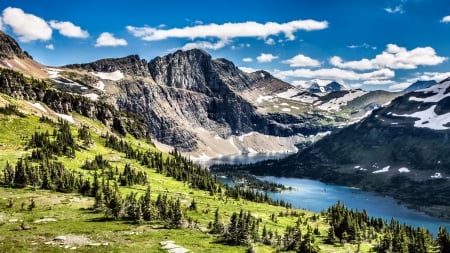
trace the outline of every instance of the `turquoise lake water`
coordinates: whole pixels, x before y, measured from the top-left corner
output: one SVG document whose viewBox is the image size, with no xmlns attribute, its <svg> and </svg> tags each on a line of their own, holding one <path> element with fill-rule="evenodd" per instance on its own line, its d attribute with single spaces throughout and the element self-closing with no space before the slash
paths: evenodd
<svg viewBox="0 0 450 253">
<path fill-rule="evenodd" d="M 395 199 L 377 194 L 343 186 L 332 185 L 326 184 L 316 180 L 293 178 L 283 178 L 267 176 L 257 178 L 293 187 L 293 191 L 283 191 L 279 193 L 268 193 L 272 198 L 289 202 L 295 207 L 309 210 L 319 212 L 340 201 L 350 208 L 361 210 L 365 209 L 370 216 L 376 217 L 380 217 L 388 221 L 393 217 L 403 223 L 418 227 L 426 227 L 432 234 L 436 234 L 440 225 L 450 229 L 450 220 L 446 220 L 433 217 L 406 207 L 400 204 Z M 238 155 L 218 158 L 202 163 L 207 166 L 214 164 L 228 164 L 251 163 L 264 160 L 280 158 L 288 154 L 272 154 L 270 155 L 262 154 L 256 155 Z"/>
<path fill-rule="evenodd" d="M 274 199 L 282 200 L 290 202 L 294 207 L 307 209 L 312 211 L 319 212 L 329 207 L 339 201 L 343 203 L 349 208 L 361 210 L 365 209 L 370 216 L 376 217 L 380 217 L 388 221 L 393 217 L 403 223 L 418 227 L 426 227 L 434 234 L 436 234 L 439 226 L 444 226 L 450 229 L 450 220 L 446 220 L 432 217 L 399 204 L 395 199 L 349 187 L 326 184 L 315 180 L 292 178 L 283 178 L 267 176 L 265 177 L 257 177 L 260 179 L 293 187 L 293 191 L 283 191 L 279 193 L 268 193 Z"/>
</svg>

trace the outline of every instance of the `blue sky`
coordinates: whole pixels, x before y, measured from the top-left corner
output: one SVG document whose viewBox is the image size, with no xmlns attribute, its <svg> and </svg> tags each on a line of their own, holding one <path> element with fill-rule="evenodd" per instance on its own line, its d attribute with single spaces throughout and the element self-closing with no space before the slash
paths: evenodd
<svg viewBox="0 0 450 253">
<path fill-rule="evenodd" d="M 203 48 L 215 58 L 227 58 L 246 71 L 263 69 L 286 81 L 300 85 L 311 79 L 337 80 L 353 88 L 400 90 L 416 80 L 443 79 L 450 75 L 450 2 L 446 0 L 351 0 L 334 1 L 330 0 L 242 1 L 100 1 L 1 0 L 0 5 L 0 28 L 17 40 L 24 50 L 28 51 L 37 61 L 50 66 L 88 62 L 103 58 L 120 57 L 136 53 L 146 60 L 165 55 L 178 49 Z"/>
</svg>

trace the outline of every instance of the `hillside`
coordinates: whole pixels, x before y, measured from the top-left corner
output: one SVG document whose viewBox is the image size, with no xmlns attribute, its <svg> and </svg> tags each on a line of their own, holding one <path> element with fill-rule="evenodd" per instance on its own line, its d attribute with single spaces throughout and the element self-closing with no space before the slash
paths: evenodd
<svg viewBox="0 0 450 253">
<path fill-rule="evenodd" d="M 318 179 L 327 182 L 358 187 L 392 196 L 430 214 L 440 216 L 449 217 L 450 203 L 448 192 L 450 192 L 450 153 L 449 148 L 450 109 L 449 102 L 450 80 L 447 79 L 429 88 L 408 93 L 395 99 L 387 106 L 377 109 L 367 118 L 348 127 L 342 129 L 324 138 L 299 153 L 278 162 L 275 169 L 272 162 L 247 167 L 252 173 L 283 176 L 306 177 Z"/>
<path fill-rule="evenodd" d="M 148 139 L 137 139 L 129 134 L 122 136 L 106 124 L 72 111 L 67 114 L 58 114 L 48 105 L 41 102 L 16 99 L 2 93 L 0 97 L 0 166 L 1 170 L 0 229 L 0 252 L 38 251 L 53 252 L 69 251 L 86 252 L 176 252 L 246 252 L 249 248 L 254 252 L 271 252 L 278 250 L 289 252 L 298 250 L 312 252 L 342 252 L 359 249 L 364 253 L 377 246 L 371 239 L 389 232 L 388 224 L 375 220 L 370 220 L 364 212 L 356 214 L 339 204 L 320 214 L 290 208 L 288 203 L 272 201 L 263 195 L 249 189 L 228 187 L 219 183 L 204 169 L 175 154 L 160 153 Z M 2 69 L 2 83 L 14 80 L 5 76 L 14 77 L 15 86 L 28 85 L 37 89 L 39 81 L 28 79 L 21 75 Z M 371 233 L 357 238 L 357 231 L 342 233 L 350 227 L 340 222 L 342 218 L 348 221 L 359 215 L 358 225 L 371 227 Z M 412 245 L 408 247 L 437 250 L 435 245 Z M 425 236 L 431 241 L 430 234 L 419 232 Z M 334 232 L 330 235 L 330 218 Z M 73 95 L 74 100 L 83 98 Z"/>
</svg>

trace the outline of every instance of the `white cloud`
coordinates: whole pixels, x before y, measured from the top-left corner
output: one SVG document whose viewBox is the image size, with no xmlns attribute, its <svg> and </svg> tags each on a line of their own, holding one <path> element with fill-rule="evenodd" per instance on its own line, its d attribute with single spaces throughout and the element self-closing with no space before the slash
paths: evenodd
<svg viewBox="0 0 450 253">
<path fill-rule="evenodd" d="M 309 31 L 326 29 L 328 26 L 328 21 L 318 21 L 310 19 L 305 20 L 296 20 L 285 23 L 268 22 L 263 24 L 252 21 L 239 23 L 209 24 L 198 24 L 198 25 L 179 28 L 164 29 L 151 27 L 139 27 L 127 26 L 127 30 L 135 36 L 147 41 L 154 41 L 163 40 L 171 38 L 187 38 L 193 40 L 197 38 L 207 38 L 209 37 L 221 39 L 230 39 L 238 37 L 255 37 L 266 38 L 271 35 L 283 34 L 290 40 L 295 39 L 294 33 L 300 30 Z"/>
<path fill-rule="evenodd" d="M 320 66 L 320 62 L 307 56 L 300 54 L 297 55 L 290 59 L 283 61 L 283 63 L 288 64 L 292 67 L 315 67 Z"/>
<path fill-rule="evenodd" d="M 269 38 L 264 42 L 268 45 L 274 45 L 275 43 L 275 41 L 271 38 Z"/>
<path fill-rule="evenodd" d="M 438 82 L 439 82 L 449 77 L 450 77 L 450 72 L 424 72 L 416 78 L 415 79 L 420 80 L 426 81 L 430 80 L 434 80 Z M 413 80 L 415 80 L 414 79 L 410 79 Z"/>
<path fill-rule="evenodd" d="M 80 38 L 88 38 L 90 34 L 86 31 L 81 29 L 81 27 L 77 26 L 70 22 L 66 21 L 61 21 L 51 20 L 49 23 L 52 28 L 58 30 L 60 34 L 67 37 Z"/>
<path fill-rule="evenodd" d="M 237 67 L 244 72 L 248 73 L 252 73 L 257 71 L 256 69 L 248 67 Z"/>
<path fill-rule="evenodd" d="M 3 25 L 2 18 L 0 14 L 0 30 L 4 31 L 2 30 L 4 30 Z"/>
<path fill-rule="evenodd" d="M 432 47 L 418 47 L 409 51 L 405 47 L 400 47 L 394 44 L 388 44 L 386 50 L 376 56 L 372 59 L 363 59 L 355 61 L 344 62 L 338 55 L 330 58 L 329 62 L 334 66 L 341 68 L 347 68 L 361 70 L 388 68 L 397 69 L 414 69 L 420 66 L 430 66 L 437 65 L 447 60 L 447 57 L 438 56 Z"/>
<path fill-rule="evenodd" d="M 124 39 L 115 38 L 113 34 L 108 32 L 104 32 L 97 38 L 96 42 L 95 47 L 102 47 L 109 46 L 113 47 L 120 46 L 125 46 L 128 44 L 126 40 Z"/>
<path fill-rule="evenodd" d="M 273 56 L 275 55 L 271 54 L 262 53 L 256 58 L 258 62 L 262 63 L 266 63 L 274 61 L 273 60 L 278 58 L 278 56 Z"/>
<path fill-rule="evenodd" d="M 347 48 L 354 49 L 360 48 L 364 48 L 369 49 L 369 48 L 373 50 L 376 50 L 377 48 L 376 46 L 372 46 L 366 43 L 362 43 L 364 44 L 355 45 L 351 44 L 353 45 L 348 45 Z"/>
<path fill-rule="evenodd" d="M 237 45 L 232 45 L 231 48 L 233 50 L 244 48 L 248 48 L 252 46 L 248 43 L 240 43 Z"/>
<path fill-rule="evenodd" d="M 365 85 L 385 85 L 392 84 L 395 82 L 391 80 L 379 80 L 375 79 L 373 80 L 367 80 L 362 83 Z"/>
<path fill-rule="evenodd" d="M 45 46 L 46 48 L 50 50 L 54 50 L 55 49 L 53 44 L 49 44 Z"/>
<path fill-rule="evenodd" d="M 3 10 L 3 14 L 2 19 L 3 25 L 6 25 L 12 28 L 12 30 L 18 37 L 20 41 L 24 42 L 28 42 L 38 40 L 46 41 L 51 39 L 52 35 L 52 30 L 46 22 L 41 18 L 31 14 L 25 13 L 22 9 L 10 7 Z"/>
<path fill-rule="evenodd" d="M 450 21 L 450 15 L 443 17 L 441 20 L 442 23 L 449 23 Z"/>
<path fill-rule="evenodd" d="M 184 50 L 188 50 L 196 48 L 204 49 L 208 49 L 217 50 L 226 46 L 231 41 L 227 40 L 220 40 L 215 43 L 212 43 L 208 41 L 203 41 L 193 42 L 185 44 L 182 48 Z"/>
<path fill-rule="evenodd" d="M 357 73 L 353 71 L 349 70 L 345 70 L 336 68 L 331 68 L 314 70 L 302 68 L 293 70 L 281 71 L 278 70 L 274 71 L 274 75 L 279 78 L 284 80 L 289 77 L 302 78 L 326 79 L 331 80 L 379 80 L 390 79 L 395 76 L 395 72 L 389 69 L 383 69 L 370 72 L 362 73 Z"/>
<path fill-rule="evenodd" d="M 241 60 L 244 62 L 251 62 L 254 60 L 252 58 L 248 57 L 244 58 Z"/>
<path fill-rule="evenodd" d="M 404 13 L 403 7 L 402 5 L 398 5 L 398 6 L 393 7 L 395 8 L 388 7 L 384 9 L 387 12 L 393 14 L 397 13 L 402 14 Z"/>
</svg>

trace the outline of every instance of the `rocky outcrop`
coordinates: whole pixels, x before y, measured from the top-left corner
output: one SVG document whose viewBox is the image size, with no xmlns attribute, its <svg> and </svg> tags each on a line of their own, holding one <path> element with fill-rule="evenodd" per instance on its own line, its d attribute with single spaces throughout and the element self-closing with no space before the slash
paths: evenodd
<svg viewBox="0 0 450 253">
<path fill-rule="evenodd" d="M 120 71 L 124 74 L 131 76 L 144 77 L 150 77 L 146 61 L 141 59 L 138 55 L 131 55 L 126 57 L 120 58 L 114 58 L 102 59 L 91 63 L 83 64 L 74 64 L 65 66 L 66 68 L 87 70 L 93 72 L 109 72 Z"/>
<path fill-rule="evenodd" d="M 5 59 L 10 59 L 16 56 L 20 58 L 30 57 L 27 53 L 23 52 L 19 45 L 18 44 L 13 38 L 1 31 L 0 32 L 0 60 Z"/>
</svg>

